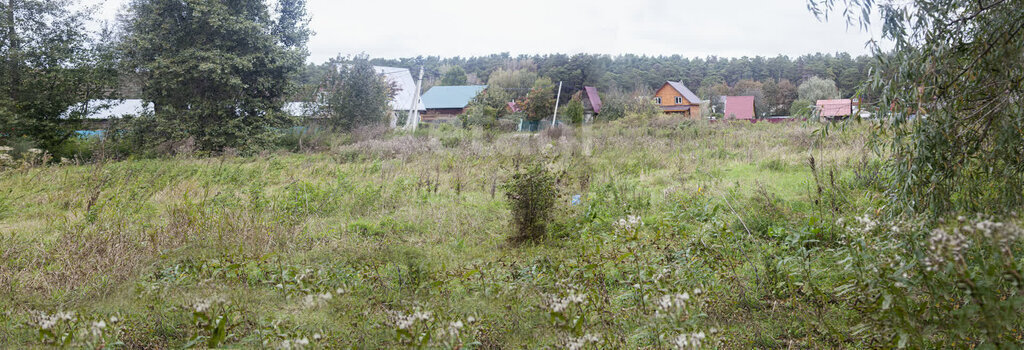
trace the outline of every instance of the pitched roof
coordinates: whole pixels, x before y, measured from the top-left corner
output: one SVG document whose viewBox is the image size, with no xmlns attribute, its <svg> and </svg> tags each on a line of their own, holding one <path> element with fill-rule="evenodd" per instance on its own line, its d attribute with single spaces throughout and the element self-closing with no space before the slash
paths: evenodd
<svg viewBox="0 0 1024 350">
<path fill-rule="evenodd" d="M 377 73 L 383 75 L 389 83 L 393 83 L 397 89 L 396 93 L 389 104 L 393 110 L 409 110 L 417 93 L 416 88 L 416 84 L 409 70 L 405 68 L 378 66 L 373 66 Z M 417 104 L 418 110 L 425 110 L 422 100 Z"/>
<path fill-rule="evenodd" d="M 743 119 L 747 120 L 750 119 L 754 119 L 754 96 L 725 96 L 725 109 L 724 114 L 726 118 Z"/>
<path fill-rule="evenodd" d="M 93 120 L 102 120 L 122 117 L 126 115 L 136 116 L 144 113 L 153 111 L 153 103 L 146 103 L 140 99 L 126 99 L 122 100 L 110 99 L 98 99 L 71 106 L 61 117 L 66 119 L 74 113 L 83 113 L 83 118 Z"/>
<path fill-rule="evenodd" d="M 602 102 L 597 91 L 596 87 L 586 86 L 585 85 L 584 89 L 588 98 L 593 109 L 594 113 L 600 113 L 601 108 L 602 106 Z"/>
<path fill-rule="evenodd" d="M 701 100 L 681 82 L 676 82 L 668 81 L 667 83 L 680 93 L 682 96 L 692 104 L 699 104 Z"/>
<path fill-rule="evenodd" d="M 422 102 L 426 109 L 450 109 L 465 108 L 470 102 L 475 97 L 486 88 L 486 85 L 472 85 L 468 86 L 435 86 L 422 95 Z"/>
<path fill-rule="evenodd" d="M 824 117 L 850 116 L 852 114 L 853 104 L 851 99 L 834 99 L 832 100 L 817 100 L 816 106 L 819 111 L 819 116 Z"/>
</svg>

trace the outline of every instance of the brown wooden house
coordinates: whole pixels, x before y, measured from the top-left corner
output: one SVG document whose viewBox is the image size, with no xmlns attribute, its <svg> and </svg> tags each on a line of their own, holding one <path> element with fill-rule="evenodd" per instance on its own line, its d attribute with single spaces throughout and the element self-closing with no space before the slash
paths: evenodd
<svg viewBox="0 0 1024 350">
<path fill-rule="evenodd" d="M 661 108 L 664 113 L 681 114 L 692 117 L 701 117 L 700 99 L 681 82 L 676 82 L 668 81 L 657 91 L 654 97 L 654 102 Z"/>
</svg>

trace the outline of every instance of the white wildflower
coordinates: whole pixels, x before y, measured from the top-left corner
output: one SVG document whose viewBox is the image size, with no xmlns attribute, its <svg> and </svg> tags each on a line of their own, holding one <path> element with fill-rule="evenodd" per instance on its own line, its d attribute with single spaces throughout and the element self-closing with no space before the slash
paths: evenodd
<svg viewBox="0 0 1024 350">
<path fill-rule="evenodd" d="M 588 333 L 578 338 L 568 338 L 564 346 L 566 349 L 575 350 L 583 349 L 586 345 L 591 344 L 596 344 L 600 342 L 600 335 L 596 335 Z"/>
<path fill-rule="evenodd" d="M 447 329 L 447 332 L 449 336 L 454 338 L 459 336 L 461 330 L 464 326 L 463 322 L 460 320 L 458 321 L 450 322 Z"/>
<path fill-rule="evenodd" d="M 91 332 L 94 336 L 98 336 L 102 334 L 103 330 L 107 327 L 106 323 L 102 320 L 95 322 L 92 323 Z"/>
</svg>

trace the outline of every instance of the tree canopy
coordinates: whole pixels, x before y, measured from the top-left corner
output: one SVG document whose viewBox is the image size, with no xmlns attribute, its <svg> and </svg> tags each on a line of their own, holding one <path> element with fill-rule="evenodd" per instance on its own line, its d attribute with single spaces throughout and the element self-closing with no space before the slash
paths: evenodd
<svg viewBox="0 0 1024 350">
<path fill-rule="evenodd" d="M 192 138 L 201 150 L 216 151 L 229 147 L 251 150 L 265 146 L 270 140 L 273 130 L 290 124 L 288 115 L 280 111 L 284 100 L 307 55 L 305 47 L 309 34 L 304 0 L 284 0 L 276 2 L 277 8 L 272 11 L 265 0 L 204 1 L 200 0 L 135 0 L 130 3 L 128 15 L 123 25 L 126 35 L 123 45 L 129 70 L 143 72 L 143 98 L 154 103 L 157 123 L 154 132 L 159 138 L 169 141 Z"/>
<path fill-rule="evenodd" d="M 108 67 L 98 63 L 102 55 L 109 52 L 102 43 L 91 40 L 84 27 L 83 20 L 88 14 L 73 9 L 78 7 L 76 2 L 69 0 L 42 1 L 38 0 L 0 1 L 0 51 L 3 55 L 3 67 L 0 71 L 0 137 L 12 139 L 17 138 L 29 143 L 52 151 L 73 135 L 79 124 L 82 115 L 76 113 L 64 114 L 73 106 L 89 99 L 103 97 L 113 84 L 115 73 L 96 71 Z"/>
<path fill-rule="evenodd" d="M 882 37 L 895 43 L 892 52 L 873 45 L 879 64 L 865 87 L 878 91 L 877 106 L 883 121 L 878 132 L 890 136 L 882 149 L 892 157 L 887 171 L 891 178 L 894 203 L 900 208 L 941 213 L 952 211 L 998 213 L 1024 205 L 1024 94 L 1024 0 L 949 0 L 941 1 L 917 0 L 901 2 L 810 0 L 811 9 L 822 18 L 839 10 L 848 15 L 848 23 L 867 28 L 876 12 L 882 19 Z"/>
</svg>

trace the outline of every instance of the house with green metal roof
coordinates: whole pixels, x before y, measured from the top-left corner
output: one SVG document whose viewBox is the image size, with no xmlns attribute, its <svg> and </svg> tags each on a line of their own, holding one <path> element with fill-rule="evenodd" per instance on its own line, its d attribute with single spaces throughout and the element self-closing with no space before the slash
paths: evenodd
<svg viewBox="0 0 1024 350">
<path fill-rule="evenodd" d="M 468 86 L 434 86 L 421 96 L 426 112 L 421 115 L 424 122 L 441 122 L 453 119 L 457 116 L 464 113 L 467 106 L 474 98 L 486 89 L 487 85 L 472 85 Z"/>
</svg>

